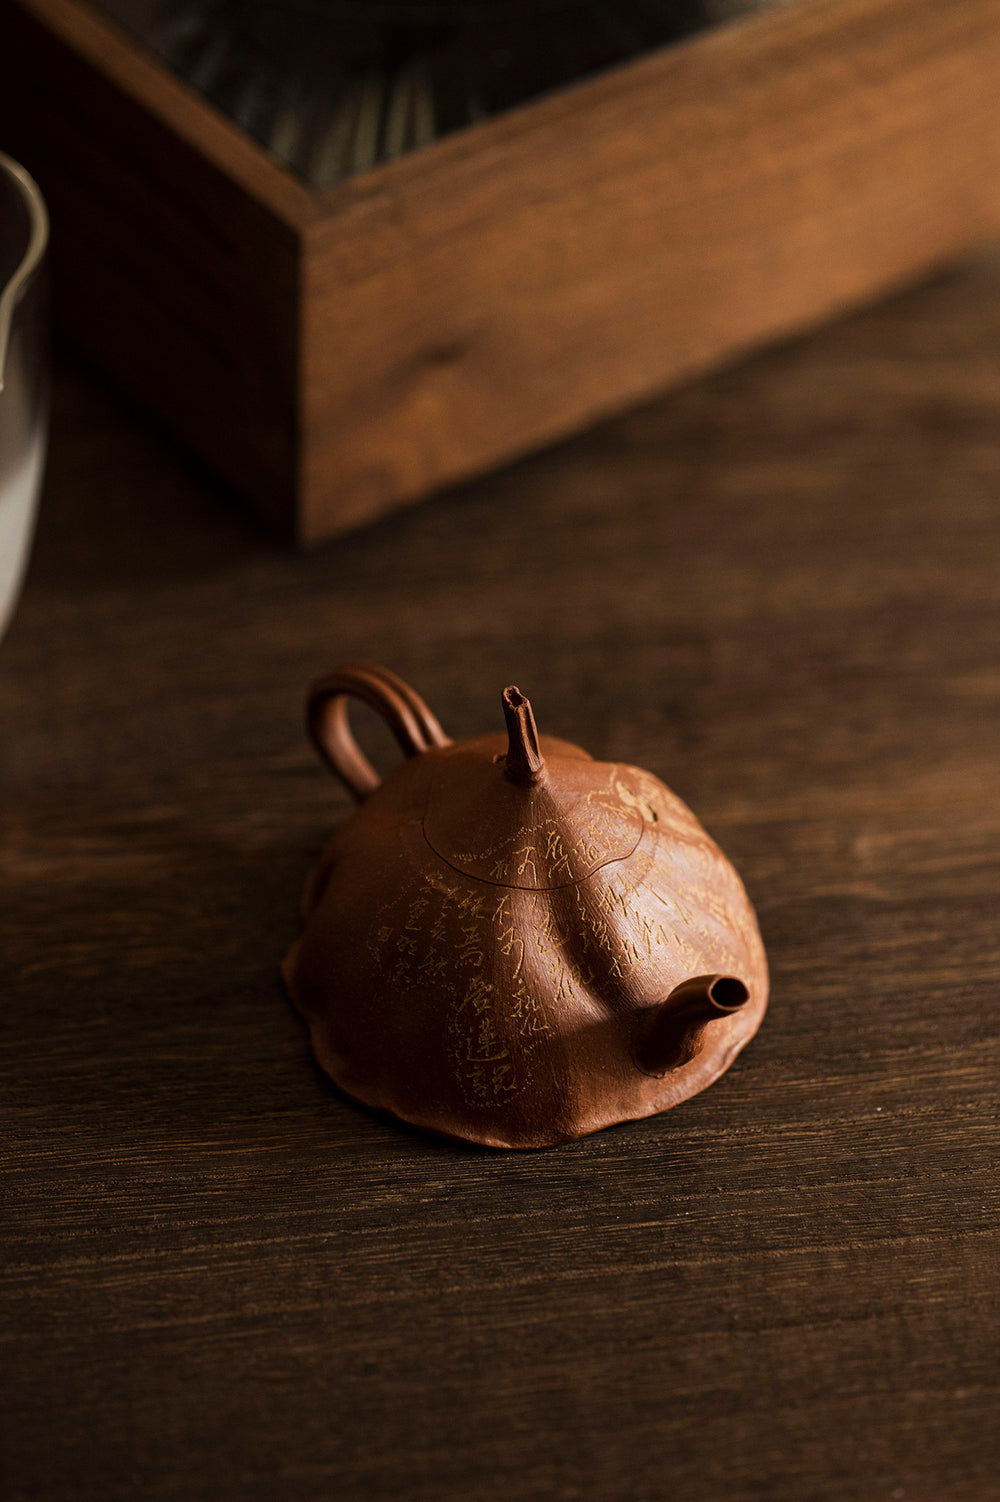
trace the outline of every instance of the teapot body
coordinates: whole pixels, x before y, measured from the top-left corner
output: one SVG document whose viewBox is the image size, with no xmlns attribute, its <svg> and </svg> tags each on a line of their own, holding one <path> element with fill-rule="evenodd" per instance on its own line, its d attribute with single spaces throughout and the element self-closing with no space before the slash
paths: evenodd
<svg viewBox="0 0 1000 1502">
<path fill-rule="evenodd" d="M 753 910 L 735 871 L 686 806 L 655 777 L 632 766 L 594 762 L 574 746 L 542 736 L 535 745 L 542 763 L 558 770 L 558 787 L 496 788 L 510 743 L 501 735 L 453 746 L 442 736 L 391 773 L 329 842 L 306 890 L 304 928 L 284 967 L 292 998 L 308 1022 L 318 1063 L 349 1096 L 421 1127 L 492 1147 L 533 1148 L 564 1142 L 613 1124 L 662 1112 L 713 1083 L 754 1034 L 767 1007 L 767 963 Z M 716 986 L 691 986 L 692 978 L 733 977 L 728 993 Z"/>
</svg>

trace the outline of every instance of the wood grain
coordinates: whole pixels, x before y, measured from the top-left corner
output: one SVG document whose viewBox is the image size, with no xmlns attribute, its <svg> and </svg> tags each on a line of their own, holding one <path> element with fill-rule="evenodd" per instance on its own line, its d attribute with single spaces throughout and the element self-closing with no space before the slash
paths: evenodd
<svg viewBox="0 0 1000 1502">
<path fill-rule="evenodd" d="M 313 208 L 313 197 L 231 124 L 89 8 L 72 0 L 0 1 L 0 30 L 9 64 L 0 102 L 0 129 L 11 153 L 30 165 L 50 205 L 55 311 L 60 328 L 117 380 L 128 401 L 151 411 L 273 522 L 288 524 L 299 447 L 297 417 L 299 228 Z"/>
<path fill-rule="evenodd" d="M 0 655 L 0 996 L 3 1185 L 0 1452 L 8 1502 L 264 1499 L 424 1502 L 675 1499 L 679 1502 L 994 1502 L 998 1495 L 997 893 L 1000 882 L 1000 510 L 1000 260 L 994 259 L 606 425 L 560 448 L 306 558 L 280 552 L 72 369 L 61 369 L 48 488 L 29 586 Z M 278 978 L 308 864 L 349 803 L 313 757 L 301 721 L 304 685 L 333 662 L 359 657 L 389 662 L 421 691 L 455 737 L 488 729 L 501 685 L 517 681 L 550 731 L 651 769 L 691 804 L 741 872 L 760 913 L 774 984 L 766 1025 L 724 1079 L 674 1112 L 549 1152 L 505 1157 L 424 1138 L 351 1106 L 320 1075 Z"/>
<path fill-rule="evenodd" d="M 313 194 L 82 0 L 0 0 L 7 73 L 0 97 L 0 135 L 37 175 L 53 207 L 57 302 L 63 325 L 136 403 L 153 410 L 236 491 L 306 542 L 335 534 L 564 435 L 765 340 L 809 327 L 1000 232 L 1000 125 L 996 108 L 1000 17 L 994 0 L 795 0 L 725 26 L 466 130 L 323 193 Z"/>
<path fill-rule="evenodd" d="M 971 0 L 943 7 L 932 0 L 811 0 L 777 8 L 689 41 L 467 132 L 322 195 L 327 211 L 308 225 L 304 268 L 301 535 L 315 539 L 553 439 L 763 340 L 809 326 L 1000 232 L 1000 126 L 995 105 L 1000 61 L 1000 14 L 993 3 Z"/>
</svg>

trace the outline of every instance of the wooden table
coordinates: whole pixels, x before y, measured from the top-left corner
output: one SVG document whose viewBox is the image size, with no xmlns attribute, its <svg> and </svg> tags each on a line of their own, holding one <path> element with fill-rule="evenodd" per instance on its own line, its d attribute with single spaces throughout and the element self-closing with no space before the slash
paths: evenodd
<svg viewBox="0 0 1000 1502">
<path fill-rule="evenodd" d="M 5 1502 L 120 1499 L 693 1502 L 979 1502 L 1000 1497 L 996 1210 L 1000 843 L 1000 260 L 988 256 L 921 290 L 626 416 L 558 449 L 305 558 L 281 550 L 76 370 L 60 370 L 47 497 L 30 582 L 0 656 L 3 809 L 0 986 L 4 1034 L 3 1455 Z M 303 686 L 318 670 L 358 656 L 387 663 L 415 684 L 457 738 L 498 727 L 500 688 L 513 680 L 532 696 L 542 729 L 659 773 L 692 805 L 738 866 L 758 907 L 773 970 L 773 1005 L 761 1033 L 722 1082 L 672 1113 L 544 1153 L 496 1154 L 423 1138 L 342 1099 L 315 1068 L 278 976 L 309 862 L 349 804 L 316 762 L 300 727 Z"/>
</svg>

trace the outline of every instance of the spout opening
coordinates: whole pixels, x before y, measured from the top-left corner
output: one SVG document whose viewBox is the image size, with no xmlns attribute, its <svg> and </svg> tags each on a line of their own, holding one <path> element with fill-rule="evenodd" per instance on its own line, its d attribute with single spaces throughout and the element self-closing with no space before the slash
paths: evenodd
<svg viewBox="0 0 1000 1502">
<path fill-rule="evenodd" d="M 654 1011 L 648 1025 L 640 1028 L 633 1045 L 632 1059 L 643 1072 L 657 1076 L 690 1063 L 705 1045 L 708 1028 L 739 1012 L 751 998 L 749 988 L 738 978 L 722 974 L 710 974 L 691 978 L 677 986 Z"/>
<path fill-rule="evenodd" d="M 736 1011 L 749 1001 L 749 991 L 743 982 L 734 977 L 717 976 L 709 988 L 709 997 L 715 1006 L 725 1011 Z"/>
</svg>

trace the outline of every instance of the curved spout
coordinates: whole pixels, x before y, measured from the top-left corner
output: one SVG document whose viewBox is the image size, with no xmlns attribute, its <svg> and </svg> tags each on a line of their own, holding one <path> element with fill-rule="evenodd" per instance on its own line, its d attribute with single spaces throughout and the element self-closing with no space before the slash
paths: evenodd
<svg viewBox="0 0 1000 1502">
<path fill-rule="evenodd" d="M 638 1068 L 648 1075 L 659 1076 L 690 1062 L 702 1048 L 704 1029 L 710 1022 L 739 1011 L 749 999 L 749 990 L 742 981 L 734 977 L 717 974 L 696 977 L 683 982 L 674 989 L 657 1010 L 652 1022 L 633 1043 L 632 1057 Z"/>
</svg>

